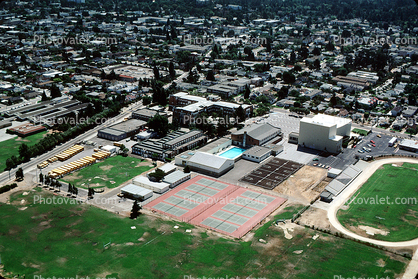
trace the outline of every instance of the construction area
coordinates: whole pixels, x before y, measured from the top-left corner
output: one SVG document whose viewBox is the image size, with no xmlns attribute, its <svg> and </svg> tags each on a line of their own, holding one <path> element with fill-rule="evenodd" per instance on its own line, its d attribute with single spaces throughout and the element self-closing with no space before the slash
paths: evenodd
<svg viewBox="0 0 418 279">
<path fill-rule="evenodd" d="M 291 161 L 277 158 L 273 158 L 267 162 L 251 172 L 240 179 L 240 181 L 248 183 L 255 186 L 261 187 L 265 189 L 272 190 L 289 177 L 301 168 L 304 165 Z"/>
<path fill-rule="evenodd" d="M 253 228 L 284 203 L 286 199 L 276 196 L 263 193 L 216 180 L 202 175 L 199 175 L 184 183 L 156 199 L 144 206 L 146 209 L 166 215 L 178 220 L 196 225 L 236 238 L 241 238 Z"/>
<path fill-rule="evenodd" d="M 299 197 L 305 199 L 305 202 L 308 203 L 317 199 L 326 186 L 331 180 L 331 178 L 327 178 L 327 170 L 323 168 L 305 165 L 278 186 L 274 188 L 274 192 L 290 196 Z"/>
</svg>

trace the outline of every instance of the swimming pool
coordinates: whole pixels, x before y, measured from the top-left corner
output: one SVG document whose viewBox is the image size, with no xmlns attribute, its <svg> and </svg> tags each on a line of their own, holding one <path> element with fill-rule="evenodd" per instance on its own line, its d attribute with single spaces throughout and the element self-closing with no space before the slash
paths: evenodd
<svg viewBox="0 0 418 279">
<path fill-rule="evenodd" d="M 240 155 L 246 151 L 247 150 L 242 148 L 236 147 L 234 147 L 220 154 L 219 155 L 219 156 L 224 157 L 229 159 L 233 159 Z"/>
</svg>

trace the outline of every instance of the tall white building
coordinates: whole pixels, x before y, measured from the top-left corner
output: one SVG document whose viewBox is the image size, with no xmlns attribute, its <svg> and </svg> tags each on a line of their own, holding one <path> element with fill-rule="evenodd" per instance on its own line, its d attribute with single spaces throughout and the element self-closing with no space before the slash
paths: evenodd
<svg viewBox="0 0 418 279">
<path fill-rule="evenodd" d="M 311 118 L 305 117 L 300 121 L 299 138 L 298 143 L 302 146 L 314 149 L 335 153 L 339 153 L 342 149 L 343 136 L 349 136 L 351 131 L 351 125 L 352 121 L 349 119 L 320 114 Z"/>
</svg>

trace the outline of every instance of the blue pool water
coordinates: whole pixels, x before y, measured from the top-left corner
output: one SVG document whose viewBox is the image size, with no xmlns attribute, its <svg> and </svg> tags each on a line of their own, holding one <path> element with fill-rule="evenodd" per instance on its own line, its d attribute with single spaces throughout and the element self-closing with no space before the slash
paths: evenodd
<svg viewBox="0 0 418 279">
<path fill-rule="evenodd" d="M 238 156 L 245 152 L 246 149 L 241 148 L 237 147 L 234 147 L 220 154 L 219 155 L 219 156 L 231 159 L 233 159 Z"/>
</svg>

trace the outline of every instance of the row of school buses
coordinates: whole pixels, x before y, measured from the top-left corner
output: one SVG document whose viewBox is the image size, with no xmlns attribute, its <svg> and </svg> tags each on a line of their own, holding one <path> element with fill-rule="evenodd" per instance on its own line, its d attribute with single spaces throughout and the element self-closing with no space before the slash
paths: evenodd
<svg viewBox="0 0 418 279">
<path fill-rule="evenodd" d="M 59 160 L 62 161 L 64 161 L 83 151 L 84 149 L 84 147 L 80 145 L 75 145 L 70 148 L 62 152 L 57 155 L 52 157 L 45 161 L 39 164 L 37 168 L 42 169 L 48 166 L 49 164 Z"/>
<path fill-rule="evenodd" d="M 111 153 L 106 151 L 100 151 L 95 153 L 90 156 L 86 156 L 82 158 L 64 165 L 60 167 L 54 169 L 49 172 L 48 175 L 52 178 L 59 178 L 72 172 L 93 164 L 98 160 L 103 160 L 107 158 L 111 155 Z"/>
</svg>

